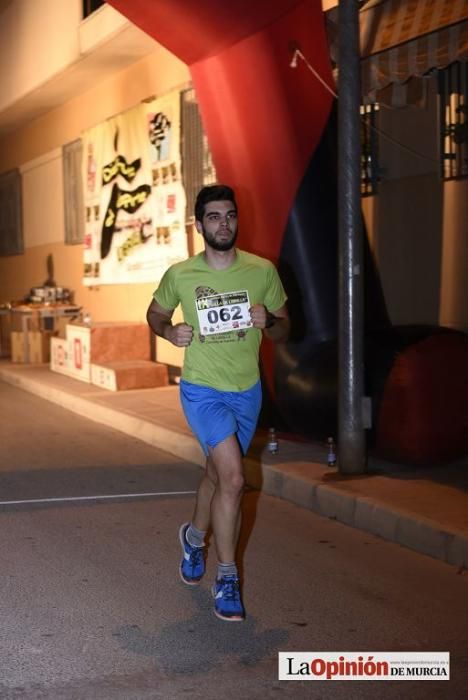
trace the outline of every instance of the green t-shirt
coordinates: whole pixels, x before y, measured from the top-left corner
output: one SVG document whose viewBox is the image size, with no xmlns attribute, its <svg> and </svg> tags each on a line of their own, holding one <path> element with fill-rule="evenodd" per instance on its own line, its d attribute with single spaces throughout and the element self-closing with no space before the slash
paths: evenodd
<svg viewBox="0 0 468 700">
<path fill-rule="evenodd" d="M 238 249 L 236 260 L 228 269 L 215 270 L 207 264 L 202 253 L 174 265 L 167 270 L 154 294 L 154 298 L 159 305 L 169 311 L 181 304 L 184 321 L 194 328 L 193 341 L 185 350 L 182 378 L 191 383 L 212 387 L 224 391 L 243 391 L 253 386 L 259 379 L 259 349 L 262 336 L 262 330 L 251 328 L 247 308 L 255 304 L 264 304 L 272 314 L 283 306 L 287 298 L 275 267 L 270 261 Z M 232 329 L 225 332 L 217 332 L 227 327 Z"/>
</svg>

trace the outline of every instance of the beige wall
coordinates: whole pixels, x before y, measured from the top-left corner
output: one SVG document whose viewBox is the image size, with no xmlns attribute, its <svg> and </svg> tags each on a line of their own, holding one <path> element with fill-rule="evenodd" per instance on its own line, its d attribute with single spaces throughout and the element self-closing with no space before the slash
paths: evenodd
<svg viewBox="0 0 468 700">
<path fill-rule="evenodd" d="M 127 69 L 89 88 L 86 92 L 64 104 L 60 107 L 31 122 L 25 127 L 4 137 L 0 142 L 0 173 L 10 170 L 80 137 L 82 131 L 136 105 L 142 100 L 154 95 L 160 95 L 188 84 L 190 79 L 188 67 L 159 45 L 153 54 L 137 62 Z"/>
<path fill-rule="evenodd" d="M 439 133 L 438 126 L 437 81 L 433 78 L 424 82 L 425 97 L 420 106 L 410 104 L 403 108 L 392 108 L 381 106 L 378 123 L 380 129 L 387 136 L 379 138 L 379 159 L 384 181 L 414 177 L 431 173 L 438 174 L 439 167 L 438 158 Z"/>
<path fill-rule="evenodd" d="M 61 149 L 56 149 L 21 166 L 23 210 L 22 214 L 23 228 L 23 239 L 25 248 L 63 241 L 64 233 L 64 214 L 62 159 Z"/>
<path fill-rule="evenodd" d="M 60 71 L 79 57 L 79 38 L 78 27 L 81 20 L 82 0 L 16 0 L 3 2 L 0 11 L 0 64 L 2 68 L 2 88 L 0 92 L 0 112 Z"/>
<path fill-rule="evenodd" d="M 374 220 L 374 249 L 378 263 L 384 293 L 390 317 L 394 324 L 429 323 L 438 324 L 441 288 L 440 265 L 442 246 L 442 185 L 435 174 L 389 181 L 381 183 L 375 205 Z"/>
<path fill-rule="evenodd" d="M 91 313 L 94 320 L 103 321 L 143 320 L 155 286 L 151 284 L 119 285 L 108 285 L 92 288 L 84 287 L 81 283 L 82 263 L 82 245 L 66 246 L 61 243 L 51 243 L 28 248 L 23 255 L 0 258 L 0 277 L 2 281 L 2 291 L 6 286 L 11 294 L 7 296 L 2 292 L 2 300 L 18 300 L 24 297 L 31 287 L 42 285 L 48 277 L 46 263 L 48 255 L 53 255 L 54 277 L 57 285 L 70 288 L 75 291 L 75 302 Z"/>
<path fill-rule="evenodd" d="M 155 284 L 109 285 L 93 288 L 84 287 L 81 282 L 83 246 L 64 245 L 64 222 L 61 148 L 64 144 L 79 138 L 83 130 L 131 107 L 144 99 L 188 86 L 190 79 L 188 68 L 165 49 L 158 46 L 154 53 L 121 72 L 96 85 L 92 85 L 88 91 L 0 140 L 0 173 L 16 167 L 21 168 L 23 183 L 23 228 L 25 252 L 22 256 L 0 257 L 0 302 L 22 299 L 32 287 L 43 284 L 47 277 L 46 260 L 50 253 L 53 257 L 56 284 L 75 290 L 75 302 L 91 313 L 93 320 L 123 321 L 143 321 Z M 183 354 L 165 343 L 164 358 L 168 363 L 180 365 Z"/>
<path fill-rule="evenodd" d="M 2 68 L 2 89 L 0 93 L 0 114 L 10 107 L 14 109 L 21 100 L 33 97 L 29 104 L 33 107 L 37 99 L 45 107 L 48 99 L 54 99 L 53 104 L 59 104 L 51 87 L 51 81 L 62 80 L 61 89 L 67 89 L 76 77 L 68 71 L 66 77 L 63 72 L 72 67 L 79 72 L 84 70 L 83 59 L 97 51 L 106 53 L 105 71 L 120 63 L 120 68 L 153 50 L 155 42 L 128 22 L 126 18 L 109 5 L 105 4 L 87 18 L 82 19 L 83 0 L 1 0 L 0 5 L 0 64 Z M 94 70 L 100 70 L 99 62 L 94 62 Z M 69 92 L 68 96 L 77 93 Z"/>
<path fill-rule="evenodd" d="M 439 178 L 438 145 L 438 111 L 436 78 L 425 82 L 428 97 L 420 107 L 410 106 L 400 109 L 380 108 L 379 129 L 393 140 L 381 136 L 379 140 L 379 159 L 382 175 L 376 196 L 363 199 L 363 210 L 371 246 L 377 262 L 390 318 L 394 324 L 426 323 L 447 325 L 457 328 L 468 330 L 468 209 L 468 181 L 444 182 Z"/>
<path fill-rule="evenodd" d="M 371 248 L 377 261 L 383 289 L 391 320 L 394 324 L 423 323 L 447 326 L 468 332 L 468 181 L 451 181 L 442 183 L 435 174 L 381 183 L 378 196 L 363 199 L 362 206 Z"/>
</svg>

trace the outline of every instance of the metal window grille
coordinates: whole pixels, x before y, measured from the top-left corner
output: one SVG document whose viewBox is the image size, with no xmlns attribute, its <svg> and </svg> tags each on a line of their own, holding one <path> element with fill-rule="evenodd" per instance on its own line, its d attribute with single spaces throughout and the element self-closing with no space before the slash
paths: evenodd
<svg viewBox="0 0 468 700">
<path fill-rule="evenodd" d="M 194 89 L 190 88 L 181 92 L 181 101 L 182 165 L 182 177 L 186 195 L 187 207 L 187 223 L 192 223 L 194 219 L 193 215 L 195 199 L 199 190 L 204 186 L 216 182 L 216 174 L 206 136 L 204 132 Z"/>
<path fill-rule="evenodd" d="M 90 15 L 100 7 L 105 4 L 105 0 L 83 0 L 83 19 Z"/>
<path fill-rule="evenodd" d="M 83 242 L 84 238 L 84 202 L 82 176 L 82 142 L 80 138 L 63 146 L 62 152 L 65 229 L 65 244 L 79 244 Z"/>
<path fill-rule="evenodd" d="M 369 196 L 377 193 L 378 177 L 378 143 L 376 127 L 377 117 L 379 110 L 379 104 L 372 103 L 372 104 L 361 105 L 361 196 Z"/>
<path fill-rule="evenodd" d="M 438 72 L 439 93 L 440 145 L 440 175 L 443 180 L 463 179 L 468 177 L 468 62 L 457 62 Z"/>
<path fill-rule="evenodd" d="M 21 205 L 21 176 L 19 170 L 16 169 L 0 176 L 0 256 L 6 256 L 22 254 L 24 251 L 22 226 Z"/>
</svg>

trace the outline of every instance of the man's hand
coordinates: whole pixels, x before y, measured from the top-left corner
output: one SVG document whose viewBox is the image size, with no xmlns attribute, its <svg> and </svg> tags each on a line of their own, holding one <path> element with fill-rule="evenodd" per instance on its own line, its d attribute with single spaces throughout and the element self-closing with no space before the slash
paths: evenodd
<svg viewBox="0 0 468 700">
<path fill-rule="evenodd" d="M 176 346 L 181 347 L 185 347 L 189 346 L 193 338 L 193 327 L 185 323 L 179 323 L 174 325 L 167 325 L 165 329 L 163 337 Z"/>
<path fill-rule="evenodd" d="M 183 322 L 173 325 L 171 321 L 174 310 L 166 309 L 162 307 L 153 299 L 150 304 L 147 313 L 147 320 L 150 327 L 155 334 L 167 340 L 177 347 L 186 347 L 192 342 L 193 336 L 193 327 Z"/>
<path fill-rule="evenodd" d="M 249 309 L 253 327 L 263 330 L 266 337 L 271 340 L 281 342 L 286 340 L 289 334 L 289 329 L 290 325 L 288 313 L 286 306 L 283 306 L 273 314 L 262 304 L 255 304 Z"/>
<path fill-rule="evenodd" d="M 254 304 L 249 310 L 252 322 L 253 328 L 264 329 L 267 323 L 268 317 L 268 312 L 266 308 L 263 304 Z"/>
</svg>

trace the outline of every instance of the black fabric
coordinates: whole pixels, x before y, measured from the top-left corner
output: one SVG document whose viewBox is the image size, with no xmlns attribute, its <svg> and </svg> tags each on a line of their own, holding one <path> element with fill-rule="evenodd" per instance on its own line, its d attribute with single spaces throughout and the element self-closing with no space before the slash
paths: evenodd
<svg viewBox="0 0 468 700">
<path fill-rule="evenodd" d="M 332 113 L 322 139 L 306 172 L 292 207 L 285 232 L 279 260 L 279 271 L 288 296 L 288 306 L 291 319 L 291 334 L 288 343 L 277 345 L 275 349 L 275 403 L 286 429 L 318 437 L 334 432 L 336 428 L 338 299 L 338 213 L 337 190 L 337 126 L 336 113 Z M 365 235 L 365 322 L 367 328 L 385 328 L 390 325 L 379 278 Z M 274 411 L 268 406 L 262 414 L 273 419 Z"/>
</svg>

